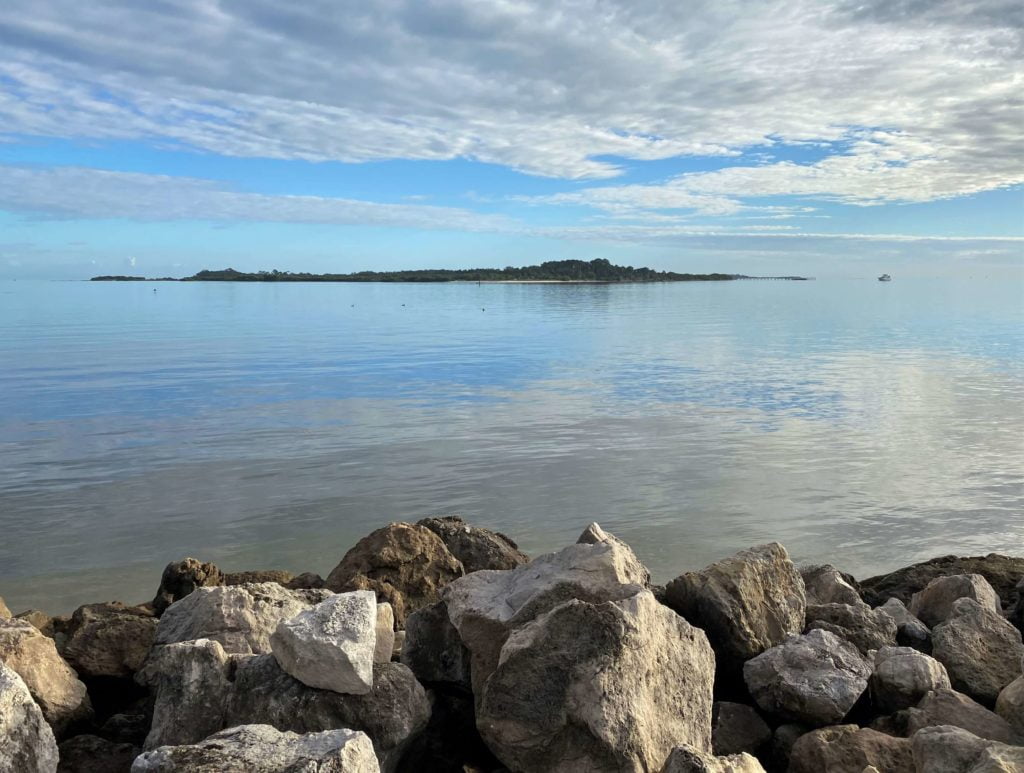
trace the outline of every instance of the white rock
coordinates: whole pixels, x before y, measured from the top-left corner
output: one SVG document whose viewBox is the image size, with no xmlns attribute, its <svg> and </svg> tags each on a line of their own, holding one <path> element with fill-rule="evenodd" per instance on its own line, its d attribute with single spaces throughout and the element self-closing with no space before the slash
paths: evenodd
<svg viewBox="0 0 1024 773">
<path fill-rule="evenodd" d="M 922 590 L 912 595 L 909 612 L 931 628 L 946 620 L 952 610 L 953 603 L 960 598 L 970 598 L 994 612 L 999 613 L 1001 608 L 998 596 L 993 588 L 983 576 L 978 574 L 940 576 L 933 580 Z"/>
<path fill-rule="evenodd" d="M 876 652 L 874 659 L 875 667 L 869 681 L 869 686 L 873 704 L 881 713 L 890 713 L 914 706 L 930 691 L 951 687 L 945 668 L 937 660 L 909 647 L 884 647 Z"/>
<path fill-rule="evenodd" d="M 13 616 L 10 610 L 5 603 L 3 597 L 0 597 L 0 620 L 4 620 L 9 619 Z"/>
<path fill-rule="evenodd" d="M 373 660 L 379 663 L 390 662 L 395 648 L 394 611 L 389 602 L 377 603 L 376 632 L 376 641 Z"/>
<path fill-rule="evenodd" d="M 799 571 L 805 584 L 806 600 L 807 605 L 817 605 L 835 603 L 841 604 L 856 605 L 863 603 L 860 595 L 854 587 L 847 582 L 837 568 L 829 564 L 801 567 Z"/>
<path fill-rule="evenodd" d="M 9 771 L 13 773 L 55 773 L 58 763 L 58 750 L 54 736 L 41 711 L 33 700 L 25 683 L 14 670 L 0 662 L 0 771 Z"/>
<path fill-rule="evenodd" d="M 314 607 L 280 623 L 271 638 L 272 653 L 284 671 L 308 686 L 349 694 L 366 694 L 372 690 L 378 608 L 374 591 L 363 590 L 334 595 Z"/>
</svg>

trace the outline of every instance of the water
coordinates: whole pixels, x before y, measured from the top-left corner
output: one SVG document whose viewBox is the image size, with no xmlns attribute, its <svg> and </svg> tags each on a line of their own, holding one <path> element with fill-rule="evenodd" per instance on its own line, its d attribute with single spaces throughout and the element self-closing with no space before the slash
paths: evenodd
<svg viewBox="0 0 1024 773">
<path fill-rule="evenodd" d="M 661 581 L 747 546 L 778 539 L 801 561 L 831 561 L 862 577 L 943 553 L 1021 552 L 1024 518 L 1024 287 L 1013 282 L 897 281 L 754 282 L 635 285 L 304 285 L 0 282 L 0 592 L 15 611 L 35 606 L 56 614 L 93 600 L 149 600 L 165 563 L 191 554 L 230 570 L 268 568 L 327 573 L 358 538 L 384 523 L 452 512 L 511 535 L 531 554 L 567 545 L 593 519 L 628 541 Z"/>
</svg>

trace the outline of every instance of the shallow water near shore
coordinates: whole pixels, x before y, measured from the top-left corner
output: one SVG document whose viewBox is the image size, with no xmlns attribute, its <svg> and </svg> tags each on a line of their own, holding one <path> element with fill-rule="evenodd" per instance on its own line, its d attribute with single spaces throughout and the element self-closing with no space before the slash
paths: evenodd
<svg viewBox="0 0 1024 773">
<path fill-rule="evenodd" d="M 1023 553 L 1024 529 L 1024 289 L 1019 283 L 966 280 L 681 283 L 638 285 L 311 284 L 0 282 L 0 593 L 15 612 L 31 606 L 62 614 L 87 601 L 151 599 L 164 564 L 190 554 L 230 570 L 274 568 L 327 573 L 358 538 L 388 522 L 450 512 L 511 535 L 530 554 L 561 548 L 593 520 L 630 543 L 660 581 L 761 541 L 780 540 L 798 561 L 829 561 L 862 577 L 941 554 Z"/>
</svg>

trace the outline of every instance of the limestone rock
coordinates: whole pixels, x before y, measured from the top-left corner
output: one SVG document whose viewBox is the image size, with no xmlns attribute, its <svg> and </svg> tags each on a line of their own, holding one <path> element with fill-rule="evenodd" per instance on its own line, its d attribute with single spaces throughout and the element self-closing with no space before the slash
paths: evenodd
<svg viewBox="0 0 1024 773">
<path fill-rule="evenodd" d="M 803 735 L 792 746 L 788 773 L 862 773 L 866 767 L 872 766 L 887 773 L 915 773 L 911 742 L 907 739 L 894 737 L 852 724 L 822 728 Z"/>
<path fill-rule="evenodd" d="M 0 620 L 4 620 L 9 619 L 13 616 L 10 610 L 4 601 L 3 597 L 0 597 Z"/>
<path fill-rule="evenodd" d="M 307 572 L 295 577 L 285 584 L 286 588 L 294 590 L 303 589 L 319 589 L 324 587 L 325 582 L 321 576 L 315 573 Z"/>
<path fill-rule="evenodd" d="M 58 773 L 128 773 L 139 750 L 130 743 L 116 742 L 94 735 L 88 734 L 75 736 L 59 744 L 58 748 L 59 756 Z"/>
<path fill-rule="evenodd" d="M 998 594 L 1004 607 L 1009 607 L 1013 603 L 1015 586 L 1024 575 L 1024 557 L 1009 557 L 996 554 L 990 554 L 983 557 L 960 557 L 952 555 L 935 558 L 886 574 L 859 581 L 859 586 L 865 601 L 872 606 L 878 606 L 893 597 L 909 605 L 913 594 L 924 589 L 933 579 L 948 575 L 979 574 L 985 578 Z"/>
<path fill-rule="evenodd" d="M 152 602 L 155 613 L 159 616 L 173 603 L 191 594 L 197 588 L 224 585 L 222 573 L 214 564 L 204 562 L 188 556 L 180 561 L 169 563 L 163 571 L 159 588 Z"/>
<path fill-rule="evenodd" d="M 995 705 L 995 712 L 1008 722 L 1017 734 L 1024 740 L 1024 675 L 1016 679 L 1008 685 L 1000 692 Z"/>
<path fill-rule="evenodd" d="M 947 619 L 951 613 L 954 603 L 961 598 L 969 598 L 975 600 L 983 607 L 997 614 L 1001 613 L 1000 602 L 993 588 L 981 575 L 975 574 L 942 576 L 933 580 L 922 590 L 913 595 L 908 611 L 918 618 L 926 625 L 933 628 Z"/>
<path fill-rule="evenodd" d="M 1021 633 L 1000 615 L 969 598 L 960 598 L 954 602 L 948 619 L 933 630 L 933 654 L 946 668 L 954 688 L 967 694 L 987 706 L 993 706 L 1001 690 L 1021 674 L 1021 665 L 1024 654 Z"/>
<path fill-rule="evenodd" d="M 744 704 L 728 702 L 715 702 L 713 706 L 712 723 L 712 747 L 715 755 L 729 755 L 748 752 L 757 756 L 765 749 L 772 738 L 771 728 L 767 725 L 754 708 Z"/>
<path fill-rule="evenodd" d="M 294 573 L 284 570 L 250 570 L 238 572 L 225 572 L 223 584 L 229 586 L 234 585 L 255 584 L 273 582 L 288 588 L 289 583 L 296 578 Z"/>
<path fill-rule="evenodd" d="M 50 638 L 54 638 L 56 632 L 53 618 L 40 610 L 34 609 L 29 609 L 14 616 L 14 619 L 23 620 L 31 624 L 45 636 Z"/>
<path fill-rule="evenodd" d="M 742 753 L 726 756 L 715 756 L 704 752 L 690 745 L 682 745 L 673 749 L 661 769 L 661 773 L 764 773 L 764 768 L 756 758 L 746 753 Z"/>
<path fill-rule="evenodd" d="M 53 731 L 58 738 L 70 724 L 90 718 L 93 712 L 85 686 L 58 653 L 53 640 L 45 636 L 29 622 L 16 619 L 0 621 L 0 660 L 20 675 Z"/>
<path fill-rule="evenodd" d="M 224 728 L 224 718 L 231 689 L 231 665 L 227 654 L 218 642 L 205 639 L 155 646 L 145 665 L 135 677 L 138 682 L 149 687 L 154 696 L 152 724 L 143 748 L 152 749 L 161 746 L 195 743 Z"/>
<path fill-rule="evenodd" d="M 83 679 L 98 677 L 131 678 L 143 663 L 153 642 L 158 621 L 150 608 L 139 606 L 128 606 L 119 602 L 82 605 L 72 615 L 62 655 Z"/>
<path fill-rule="evenodd" d="M 806 614 L 808 631 L 818 629 L 829 631 L 855 645 L 863 656 L 870 651 L 896 644 L 897 626 L 890 616 L 883 612 L 874 610 L 862 602 L 855 605 L 835 603 L 808 606 Z"/>
<path fill-rule="evenodd" d="M 1005 743 L 1014 742 L 1014 731 L 1006 720 L 975 702 L 967 696 L 953 690 L 941 689 L 927 693 L 915 708 L 908 710 L 907 735 L 912 736 L 922 728 L 941 725 L 952 725 L 966 730 L 980 737 Z"/>
<path fill-rule="evenodd" d="M 878 607 L 877 610 L 886 614 L 893 620 L 897 627 L 896 641 L 898 645 L 911 647 L 926 654 L 931 654 L 931 631 L 924 623 L 909 613 L 904 604 L 896 598 L 891 598 L 884 604 Z"/>
<path fill-rule="evenodd" d="M 442 587 L 465 574 L 462 563 L 454 557 L 439 537 L 427 527 L 403 523 L 393 523 L 371 533 L 357 543 L 331 572 L 326 581 L 326 587 L 337 592 L 360 590 L 372 590 L 376 592 L 378 601 L 391 603 L 398 628 L 404 628 L 406 618 L 411 612 L 438 601 Z"/>
<path fill-rule="evenodd" d="M 816 726 L 836 723 L 846 715 L 866 688 L 871 669 L 853 645 L 826 631 L 816 630 L 801 636 L 794 636 L 747 662 L 743 670 L 747 686 L 760 709 L 783 718 Z"/>
<path fill-rule="evenodd" d="M 467 524 L 460 516 L 448 516 L 428 518 L 419 521 L 417 525 L 430 529 L 442 540 L 448 549 L 462 564 L 466 573 L 482 570 L 499 570 L 510 569 L 529 562 L 529 557 L 520 551 L 516 543 L 503 534 Z"/>
<path fill-rule="evenodd" d="M 829 564 L 801 567 L 800 573 L 805 585 L 806 601 L 807 605 L 838 604 L 857 605 L 863 603 L 859 593 L 837 568 Z"/>
<path fill-rule="evenodd" d="M 698 572 L 686 573 L 669 583 L 666 589 L 666 603 L 689 621 L 706 631 L 723 669 L 736 669 L 745 661 L 782 642 L 789 636 L 803 632 L 805 619 L 805 595 L 803 581 L 782 544 L 772 543 L 749 549 L 715 563 Z"/>
<path fill-rule="evenodd" d="M 479 700 L 484 683 L 496 666 L 501 649 L 511 630 L 526 623 L 563 602 L 573 598 L 593 603 L 629 598 L 637 593 L 650 575 L 627 545 L 616 539 L 606 539 L 593 543 L 577 543 L 554 553 L 539 556 L 528 564 L 506 571 L 478 571 L 459 579 L 445 588 L 443 595 L 450 619 L 471 654 L 472 684 Z"/>
<path fill-rule="evenodd" d="M 477 715 L 477 725 L 487 745 L 510 769 L 536 771 L 589 770 L 595 771 L 656 770 L 675 746 L 685 742 L 707 753 L 711 748 L 710 736 L 714 656 L 704 634 L 658 602 L 649 591 L 644 590 L 625 600 L 593 604 L 573 598 L 512 632 L 503 646 L 497 668 L 487 681 Z"/>
<path fill-rule="evenodd" d="M 366 694 L 372 689 L 373 667 L 376 642 L 377 609 L 376 596 L 372 591 L 357 591 L 333 595 L 315 606 L 290 619 L 281 621 L 271 637 L 272 652 L 284 671 L 309 686 L 341 693 Z"/>
<path fill-rule="evenodd" d="M 1024 748 L 983 739 L 955 726 L 941 725 L 922 729 L 914 735 L 911 742 L 915 762 L 919 773 L 1014 773 L 1024 769 Z"/>
<path fill-rule="evenodd" d="M 374 662 L 382 663 L 391 661 L 395 645 L 394 614 L 390 603 L 385 602 L 376 605 Z"/>
<path fill-rule="evenodd" d="M 364 733 L 345 729 L 338 729 L 301 735 L 290 732 L 280 732 L 269 725 L 249 724 L 224 730 L 197 744 L 186 746 L 165 746 L 138 756 L 131 769 L 132 773 L 285 773 L 307 771 L 321 773 L 379 773 L 379 768 L 369 739 Z"/>
<path fill-rule="evenodd" d="M 950 681 L 945 668 L 935 659 L 909 647 L 886 647 L 879 650 L 874 657 L 875 668 L 868 682 L 873 705 L 880 711 L 888 713 L 915 706 L 930 691 L 950 688 Z"/>
<path fill-rule="evenodd" d="M 598 523 L 592 522 L 584 530 L 578 538 L 576 544 L 596 545 L 601 544 L 612 544 L 618 547 L 621 551 L 623 559 L 628 565 L 626 571 L 629 575 L 640 579 L 639 585 L 649 589 L 651 576 L 649 571 L 639 560 L 628 544 L 614 535 L 605 531 Z"/>
<path fill-rule="evenodd" d="M 402 647 L 400 661 L 409 667 L 420 681 L 426 684 L 447 683 L 455 685 L 466 690 L 470 690 L 470 654 L 450 620 L 446 603 L 442 601 L 417 611 L 407 618 L 404 642 Z"/>
<path fill-rule="evenodd" d="M 279 730 L 304 733 L 343 728 L 363 731 L 370 737 L 382 769 L 392 771 L 408 742 L 424 729 L 430 716 L 430 703 L 424 690 L 407 667 L 396 663 L 374 665 L 373 691 L 364 695 L 349 695 L 309 687 L 288 675 L 271 655 L 238 658 L 225 723 L 226 727 L 255 723 L 272 725 Z"/>
<path fill-rule="evenodd" d="M 270 638 L 280 622 L 291 618 L 329 597 L 331 592 L 323 590 L 287 590 L 275 582 L 247 585 L 199 588 L 167 609 L 160 619 L 155 638 L 155 644 L 166 644 L 206 638 L 219 642 L 228 654 L 261 654 L 270 652 Z"/>
<path fill-rule="evenodd" d="M 29 690 L 19 675 L 12 669 L 0 662 L 0 771 L 10 771 L 20 773 L 55 773 L 58 762 L 58 752 L 55 738 L 40 709 L 31 697 Z"/>
</svg>

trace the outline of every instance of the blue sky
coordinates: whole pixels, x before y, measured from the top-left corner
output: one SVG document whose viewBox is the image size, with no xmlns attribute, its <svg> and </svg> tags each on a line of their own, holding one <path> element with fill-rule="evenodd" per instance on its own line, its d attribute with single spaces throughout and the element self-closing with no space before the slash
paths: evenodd
<svg viewBox="0 0 1024 773">
<path fill-rule="evenodd" d="M 327 270 L 524 265 L 548 259 L 605 257 L 617 262 L 676 270 L 856 277 L 876 274 L 1021 277 L 1024 266 L 1024 9 L 1004 0 L 729 2 L 660 3 L 655 0 L 566 0 L 556 3 L 465 0 L 379 0 L 355 7 L 325 0 L 283 6 L 272 0 L 191 0 L 142 4 L 120 0 L 11 0 L 0 7 L 0 277 L 83 278 L 100 272 L 182 276 L 203 268 Z"/>
</svg>

